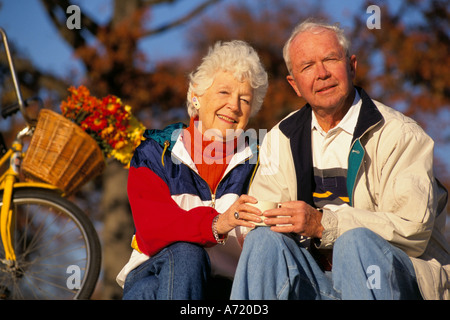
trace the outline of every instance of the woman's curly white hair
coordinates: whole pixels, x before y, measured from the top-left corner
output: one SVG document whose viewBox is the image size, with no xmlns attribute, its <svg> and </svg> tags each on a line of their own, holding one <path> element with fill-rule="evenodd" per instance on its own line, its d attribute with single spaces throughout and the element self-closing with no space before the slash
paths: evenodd
<svg viewBox="0 0 450 320">
<path fill-rule="evenodd" d="M 217 72 L 220 71 L 229 72 L 234 75 L 235 79 L 239 81 L 248 80 L 250 85 L 254 90 L 252 105 L 251 116 L 255 115 L 261 108 L 268 86 L 268 76 L 255 50 L 245 42 L 240 40 L 235 40 L 227 42 L 216 42 L 214 46 L 210 48 L 208 54 L 202 59 L 202 63 L 198 66 L 196 70 L 189 75 L 189 86 L 187 94 L 187 107 L 189 116 L 194 117 L 198 114 L 198 110 L 192 105 L 192 95 L 202 96 L 213 83 Z"/>
</svg>

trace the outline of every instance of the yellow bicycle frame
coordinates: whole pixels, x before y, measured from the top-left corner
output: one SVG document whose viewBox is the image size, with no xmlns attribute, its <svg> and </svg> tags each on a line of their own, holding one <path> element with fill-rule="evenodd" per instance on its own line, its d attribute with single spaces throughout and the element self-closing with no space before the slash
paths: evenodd
<svg viewBox="0 0 450 320">
<path fill-rule="evenodd" d="M 22 144 L 18 142 L 13 143 L 12 148 L 7 151 L 0 160 L 0 167 L 4 165 L 7 160 L 10 159 L 10 164 L 7 170 L 0 178 L 0 190 L 3 190 L 3 194 L 2 205 L 0 213 L 0 229 L 1 239 L 4 247 L 5 255 L 5 259 L 8 264 L 12 266 L 16 260 L 15 250 L 12 242 L 13 236 L 12 232 L 14 219 L 14 212 L 11 208 L 11 203 L 14 189 L 18 188 L 33 187 L 37 187 L 57 190 L 57 187 L 46 183 L 30 182 L 17 182 L 19 174 L 14 161 L 21 161 L 14 156 L 15 153 L 22 155 Z"/>
<path fill-rule="evenodd" d="M 0 168 L 4 166 L 9 158 L 10 160 L 9 167 L 0 178 L 0 190 L 3 190 L 3 194 L 2 205 L 0 213 L 0 227 L 1 239 L 4 247 L 5 255 L 3 262 L 10 266 L 15 265 L 16 257 L 13 245 L 13 234 L 14 210 L 11 209 L 11 204 L 13 197 L 13 190 L 17 188 L 28 187 L 37 187 L 51 189 L 57 189 L 56 187 L 45 183 L 23 182 L 17 182 L 19 179 L 19 170 L 22 157 L 23 146 L 21 138 L 22 131 L 18 135 L 18 139 L 12 143 L 12 147 L 0 158 Z M 18 102 L 20 112 L 29 126 L 23 129 L 29 130 L 31 125 L 35 122 L 24 110 L 25 106 L 17 79 L 13 61 L 10 52 L 7 39 L 6 34 L 2 28 L 0 28 L 0 33 L 5 49 L 6 55 Z"/>
</svg>

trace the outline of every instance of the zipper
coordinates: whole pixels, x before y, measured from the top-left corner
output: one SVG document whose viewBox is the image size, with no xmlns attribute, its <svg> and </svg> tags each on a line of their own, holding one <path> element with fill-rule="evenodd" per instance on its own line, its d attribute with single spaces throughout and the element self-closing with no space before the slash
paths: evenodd
<svg viewBox="0 0 450 320">
<path fill-rule="evenodd" d="M 223 176 L 221 178 L 217 184 L 217 185 L 214 192 L 214 194 L 210 188 L 212 200 L 212 205 L 211 203 L 212 208 L 215 208 L 216 194 L 218 187 L 224 178 L 231 173 L 232 170 L 237 166 L 245 162 L 253 157 L 253 153 L 252 155 L 239 162 L 232 168 Z M 199 175 L 200 178 L 203 179 L 208 186 L 209 188 L 209 186 L 203 178 Z M 258 158 L 259 161 L 259 156 Z M 259 153 L 257 154 L 259 155 Z M 253 179 L 253 176 L 252 177 Z"/>
<path fill-rule="evenodd" d="M 216 197 L 216 193 L 218 185 L 219 185 L 222 180 L 222 178 L 219 182 L 214 192 L 211 189 L 208 183 L 200 176 L 198 172 L 194 170 L 184 161 L 172 153 L 171 157 L 172 156 L 178 159 L 178 161 L 179 161 L 184 164 L 192 171 L 203 181 L 204 181 L 208 188 L 210 192 L 211 196 L 211 205 L 209 205 L 213 208 L 215 208 Z"/>
<path fill-rule="evenodd" d="M 196 174 L 197 174 L 199 178 L 203 180 L 207 186 L 210 192 L 211 196 L 211 203 L 210 207 L 215 208 L 216 202 L 216 195 L 217 189 L 220 184 L 225 177 L 238 165 L 245 162 L 253 157 L 254 156 L 253 152 L 249 157 L 247 157 L 242 161 L 239 162 L 224 175 L 219 181 L 213 193 L 208 183 L 199 175 L 199 173 L 192 169 L 186 162 L 176 155 L 172 153 L 171 156 L 173 156 L 178 159 L 181 163 L 185 164 L 188 167 Z M 259 152 L 258 154 L 258 163 L 259 161 Z M 259 150 L 259 145 L 257 147 Z M 257 165 L 255 169 L 256 170 L 257 169 Z"/>
<path fill-rule="evenodd" d="M 212 189 L 208 186 L 210 185 L 199 175 L 199 173 L 194 170 L 184 161 L 175 155 L 172 154 L 172 156 L 176 157 L 180 162 L 184 164 L 192 170 L 198 177 L 204 181 L 208 188 L 210 192 L 211 196 L 211 205 L 209 205 L 213 208 L 215 208 L 216 202 L 216 194 L 218 187 L 224 178 L 232 171 L 234 167 L 230 170 L 221 178 L 217 184 L 217 185 L 215 189 L 213 193 Z M 235 167 L 240 164 L 245 162 L 250 159 L 253 155 L 249 157 L 248 157 L 242 161 L 236 164 Z"/>
<path fill-rule="evenodd" d="M 164 147 L 161 157 L 161 162 L 164 168 L 165 165 L 164 162 L 164 156 L 166 151 L 170 145 L 170 141 L 168 140 L 167 139 L 164 143 Z"/>
<path fill-rule="evenodd" d="M 356 142 L 357 141 L 358 141 L 362 148 L 364 153 L 365 153 L 365 149 L 360 140 L 361 138 L 373 128 L 379 124 L 381 120 L 380 120 L 365 130 L 358 138 L 353 141 L 350 148 L 350 152 L 348 158 L 350 158 L 350 154 L 354 151 L 353 148 Z M 354 193 L 356 186 L 356 177 L 358 176 L 361 169 L 362 163 L 364 160 L 364 155 L 360 163 L 355 176 L 355 180 L 352 183 L 352 194 L 351 198 L 349 199 L 349 203 L 352 207 L 354 203 Z"/>
<path fill-rule="evenodd" d="M 212 193 L 211 196 L 212 200 L 211 205 L 212 208 L 215 208 L 215 193 Z"/>
</svg>

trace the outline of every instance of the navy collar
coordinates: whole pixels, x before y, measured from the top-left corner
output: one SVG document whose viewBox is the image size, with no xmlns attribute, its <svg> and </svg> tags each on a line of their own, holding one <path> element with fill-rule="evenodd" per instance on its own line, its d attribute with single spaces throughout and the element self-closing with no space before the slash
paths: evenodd
<svg viewBox="0 0 450 320">
<path fill-rule="evenodd" d="M 308 204 L 315 207 L 312 195 L 315 188 L 313 169 L 311 138 L 312 107 L 307 103 L 305 106 L 289 117 L 282 121 L 279 125 L 281 131 L 290 141 L 292 155 L 293 157 L 297 180 L 297 198 L 308 203 Z M 355 129 L 352 142 L 359 138 L 371 127 L 383 119 L 381 114 L 367 93 L 361 87 L 355 87 L 359 94 L 362 100 L 361 109 Z"/>
</svg>

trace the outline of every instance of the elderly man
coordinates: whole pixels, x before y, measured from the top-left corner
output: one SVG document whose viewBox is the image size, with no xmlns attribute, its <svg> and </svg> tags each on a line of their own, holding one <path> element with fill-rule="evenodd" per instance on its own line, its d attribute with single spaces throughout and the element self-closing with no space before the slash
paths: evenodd
<svg viewBox="0 0 450 320">
<path fill-rule="evenodd" d="M 306 106 L 286 117 L 267 134 L 261 148 L 261 164 L 248 193 L 258 199 L 281 203 L 281 208 L 267 210 L 262 214 L 268 227 L 259 227 L 247 234 L 233 285 L 231 299 L 449 299 L 450 249 L 443 235 L 447 192 L 433 176 L 433 141 L 415 122 L 396 111 L 370 98 L 364 90 L 353 85 L 357 66 L 357 58 L 349 53 L 350 44 L 339 27 L 309 20 L 297 26 L 284 48 L 284 58 L 290 74 L 286 78 L 299 97 L 303 97 L 307 102 Z M 240 211 L 238 216 L 245 217 L 246 213 Z"/>
</svg>

